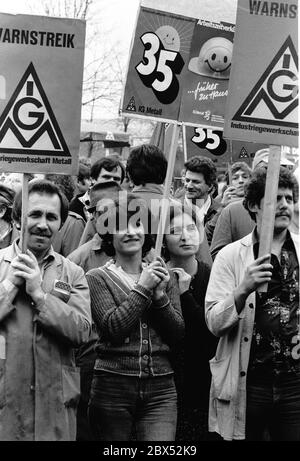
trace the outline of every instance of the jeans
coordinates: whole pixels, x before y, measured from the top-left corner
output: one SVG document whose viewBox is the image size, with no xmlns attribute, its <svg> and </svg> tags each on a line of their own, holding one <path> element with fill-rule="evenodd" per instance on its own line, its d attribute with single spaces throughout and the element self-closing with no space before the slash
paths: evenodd
<svg viewBox="0 0 300 461">
<path fill-rule="evenodd" d="M 97 371 L 94 375 L 88 412 L 90 425 L 96 439 L 102 441 L 127 441 L 131 439 L 133 431 L 137 441 L 173 441 L 175 437 L 177 418 L 177 396 L 173 376 L 171 375 L 143 378 L 120 375 L 107 372 Z"/>
<path fill-rule="evenodd" d="M 248 376 L 247 389 L 246 430 L 246 440 L 257 441 L 269 439 L 272 441 L 300 441 L 300 371 L 293 373 L 287 373 L 279 375 L 273 374 L 268 374 L 257 376 L 254 374 Z"/>
</svg>

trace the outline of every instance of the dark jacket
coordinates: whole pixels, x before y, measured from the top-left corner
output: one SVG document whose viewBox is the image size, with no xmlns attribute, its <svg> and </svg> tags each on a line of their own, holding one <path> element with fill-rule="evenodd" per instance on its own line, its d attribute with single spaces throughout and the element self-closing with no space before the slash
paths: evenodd
<svg viewBox="0 0 300 461">
<path fill-rule="evenodd" d="M 182 312 L 185 324 L 185 335 L 179 352 L 174 359 L 176 374 L 176 380 L 178 392 L 178 396 L 183 405 L 192 408 L 200 408 L 207 411 L 209 402 L 209 395 L 211 376 L 209 365 L 209 360 L 214 356 L 218 340 L 208 329 L 205 320 L 205 314 L 204 301 L 210 273 L 210 268 L 205 264 L 198 261 L 198 270 L 191 282 L 189 290 L 180 295 Z"/>
<path fill-rule="evenodd" d="M 81 216 L 84 220 L 86 223 L 86 215 L 84 209 L 84 204 L 78 199 L 84 195 L 84 193 L 82 193 L 77 195 L 70 201 L 69 207 L 69 211 L 71 211 Z"/>
</svg>

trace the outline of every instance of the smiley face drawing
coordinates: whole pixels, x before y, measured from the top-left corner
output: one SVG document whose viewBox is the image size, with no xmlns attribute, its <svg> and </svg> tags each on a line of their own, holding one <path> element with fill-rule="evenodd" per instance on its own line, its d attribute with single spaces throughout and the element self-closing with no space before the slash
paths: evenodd
<svg viewBox="0 0 300 461">
<path fill-rule="evenodd" d="M 199 53 L 199 56 L 191 59 L 188 66 L 189 70 L 197 74 L 214 78 L 227 80 L 229 77 L 232 58 L 233 43 L 229 40 L 223 37 L 215 37 L 206 41 L 202 46 Z"/>
<path fill-rule="evenodd" d="M 173 27 L 168 25 L 165 25 L 158 28 L 155 33 L 159 38 L 163 44 L 164 48 L 167 50 L 179 52 L 180 50 L 180 38 L 178 33 Z"/>
</svg>

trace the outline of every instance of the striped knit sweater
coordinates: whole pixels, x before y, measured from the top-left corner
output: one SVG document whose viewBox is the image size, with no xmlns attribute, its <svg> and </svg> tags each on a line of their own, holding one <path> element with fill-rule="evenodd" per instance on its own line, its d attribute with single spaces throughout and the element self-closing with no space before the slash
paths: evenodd
<svg viewBox="0 0 300 461">
<path fill-rule="evenodd" d="M 97 357 L 95 369 L 102 370 L 119 374 L 137 376 L 142 378 L 173 373 L 170 357 L 171 351 L 182 338 L 184 334 L 184 323 L 181 311 L 179 294 L 174 274 L 170 273 L 170 277 L 165 296 L 158 301 L 152 301 L 152 292 L 138 284 L 127 294 L 117 287 L 107 274 L 98 269 L 93 269 L 87 273 L 86 277 L 90 288 L 92 316 L 97 328 L 99 339 L 96 346 Z"/>
</svg>

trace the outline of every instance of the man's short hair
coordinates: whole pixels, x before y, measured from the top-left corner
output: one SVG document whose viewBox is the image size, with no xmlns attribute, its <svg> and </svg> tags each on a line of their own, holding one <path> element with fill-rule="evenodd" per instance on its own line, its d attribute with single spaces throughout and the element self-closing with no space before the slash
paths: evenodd
<svg viewBox="0 0 300 461">
<path fill-rule="evenodd" d="M 28 183 L 28 197 L 34 193 L 52 195 L 58 195 L 60 200 L 61 206 L 60 212 L 61 222 L 61 228 L 67 218 L 68 214 L 68 201 L 64 194 L 58 186 L 48 180 L 44 179 L 40 180 L 38 179 L 34 179 Z M 12 217 L 17 223 L 21 223 L 22 203 L 22 191 L 19 191 L 16 195 L 14 201 L 12 211 Z"/>
<path fill-rule="evenodd" d="M 91 165 L 91 178 L 95 180 L 95 182 L 98 178 L 103 168 L 110 172 L 114 170 L 119 167 L 120 167 L 121 171 L 121 183 L 123 182 L 125 175 L 125 168 L 122 162 L 115 155 L 111 155 L 111 156 L 101 158 Z"/>
<path fill-rule="evenodd" d="M 135 186 L 142 185 L 149 183 L 161 184 L 164 182 L 166 175 L 168 162 L 164 154 L 157 146 L 149 144 L 143 144 L 132 149 L 127 161 L 126 170 Z"/>
<path fill-rule="evenodd" d="M 217 169 L 215 165 L 212 160 L 206 157 L 198 156 L 192 156 L 184 165 L 187 171 L 189 171 L 202 174 L 204 178 L 205 182 L 208 186 L 212 186 L 217 180 Z"/>
<path fill-rule="evenodd" d="M 252 171 L 251 169 L 246 162 L 240 161 L 233 163 L 230 169 L 231 169 L 231 175 L 234 175 L 238 170 L 242 170 L 242 171 L 250 176 L 251 176 Z M 229 175 L 227 170 L 225 174 L 227 184 L 229 184 Z"/>
<path fill-rule="evenodd" d="M 261 201 L 265 194 L 265 190 L 267 171 L 265 168 L 257 168 L 252 174 L 252 176 L 249 180 L 245 185 L 245 194 L 243 202 L 244 207 L 249 213 L 252 220 L 256 221 L 256 213 L 253 213 L 249 208 L 250 206 L 257 205 L 259 206 Z M 284 188 L 292 190 L 294 202 L 297 200 L 298 192 L 298 184 L 296 179 L 291 171 L 284 167 L 280 167 L 279 177 L 278 188 Z"/>
</svg>

